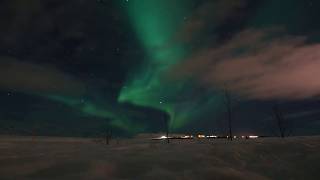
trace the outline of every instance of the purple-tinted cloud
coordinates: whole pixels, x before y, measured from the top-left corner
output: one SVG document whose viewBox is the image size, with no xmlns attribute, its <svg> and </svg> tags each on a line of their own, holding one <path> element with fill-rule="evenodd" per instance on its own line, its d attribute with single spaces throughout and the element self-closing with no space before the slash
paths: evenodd
<svg viewBox="0 0 320 180">
<path fill-rule="evenodd" d="M 191 58 L 180 64 L 178 64 L 175 70 L 175 75 L 181 78 L 186 76 L 191 77 L 203 84 L 213 88 L 227 89 L 239 95 L 255 99 L 302 99 L 320 95 L 320 44 L 307 44 L 304 37 L 292 37 L 288 36 L 282 37 L 276 37 L 273 30 L 254 30 L 250 29 L 239 33 L 227 43 L 217 48 L 206 49 L 194 54 Z"/>
<path fill-rule="evenodd" d="M 84 94 L 85 90 L 84 84 L 70 75 L 55 68 L 55 67 L 48 65 L 38 65 L 30 63 L 19 61 L 13 58 L 0 57 L 0 89 L 5 90 L 22 92 L 31 93 L 41 93 L 52 94 L 65 95 L 76 96 Z"/>
</svg>

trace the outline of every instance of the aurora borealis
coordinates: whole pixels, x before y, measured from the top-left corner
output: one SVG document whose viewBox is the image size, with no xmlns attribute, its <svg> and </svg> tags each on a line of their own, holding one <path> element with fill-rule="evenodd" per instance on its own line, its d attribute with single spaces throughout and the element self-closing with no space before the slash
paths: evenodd
<svg viewBox="0 0 320 180">
<path fill-rule="evenodd" d="M 128 101 L 135 104 L 145 106 L 151 106 L 168 112 L 172 119 L 174 114 L 174 106 L 168 96 L 179 86 L 168 86 L 161 78 L 171 65 L 174 64 L 182 58 L 185 53 L 182 44 L 171 44 L 170 42 L 174 38 L 176 30 L 180 27 L 179 25 L 183 20 L 176 17 L 181 18 L 186 11 L 185 7 L 181 6 L 179 8 L 169 11 L 168 10 L 171 6 L 169 1 L 134 1 L 127 4 L 128 14 L 136 32 L 137 36 L 145 50 L 146 56 L 142 63 L 142 71 L 135 74 L 131 78 L 127 80 L 125 87 L 123 87 L 120 93 L 119 101 Z"/>
<path fill-rule="evenodd" d="M 5 14 L 1 18 L 3 26 L 0 31 L 0 89 L 2 98 L 0 116 L 2 131 L 18 131 L 35 127 L 58 134 L 69 128 L 78 133 L 95 134 L 111 129 L 120 134 L 132 134 L 163 131 L 165 122 L 169 122 L 171 132 L 217 131 L 223 133 L 225 129 L 225 104 L 224 89 L 231 91 L 233 98 L 233 107 L 237 113 L 234 126 L 240 131 L 269 133 L 260 125 L 273 126 L 269 116 L 270 105 L 280 102 L 290 117 L 298 117 L 294 113 L 310 112 L 305 119 L 312 119 L 298 130 L 304 132 L 318 132 L 318 122 L 313 118 L 320 112 L 314 111 L 319 106 L 312 102 L 310 106 L 303 105 L 318 96 L 319 85 L 317 78 L 319 39 L 320 24 L 317 19 L 320 4 L 315 1 L 286 0 L 282 1 L 226 0 L 104 0 L 94 1 L 32 0 L 29 4 L 19 0 L 6 0 L 0 3 L 0 10 Z"/>
<path fill-rule="evenodd" d="M 141 43 L 144 48 L 146 55 L 138 72 L 128 79 L 125 85 L 120 92 L 119 102 L 128 102 L 143 106 L 148 106 L 162 110 L 166 112 L 170 115 L 170 127 L 174 129 L 183 127 L 189 121 L 197 116 L 195 115 L 204 109 L 197 110 L 195 106 L 197 102 L 201 101 L 205 107 L 210 106 L 214 109 L 213 103 L 220 103 L 218 98 L 210 102 L 211 97 L 206 103 L 198 97 L 195 99 L 187 95 L 190 84 L 184 81 L 174 82 L 170 81 L 166 75 L 171 67 L 181 61 L 189 54 L 187 51 L 187 45 L 176 40 L 178 36 L 177 32 L 180 30 L 185 22 L 186 15 L 190 12 L 190 1 L 185 1 L 182 7 L 179 1 L 152 1 L 147 0 L 143 1 L 133 1 L 128 3 L 127 8 L 128 13 L 131 22 Z M 184 107 L 182 111 L 180 105 Z"/>
</svg>

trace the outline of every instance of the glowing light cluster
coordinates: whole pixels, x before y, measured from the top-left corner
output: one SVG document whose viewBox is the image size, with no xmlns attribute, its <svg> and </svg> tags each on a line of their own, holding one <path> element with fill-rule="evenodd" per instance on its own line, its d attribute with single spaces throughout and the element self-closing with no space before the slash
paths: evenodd
<svg viewBox="0 0 320 180">
<path fill-rule="evenodd" d="M 198 134 L 197 137 L 200 138 L 206 138 L 206 136 L 202 134 Z"/>
<path fill-rule="evenodd" d="M 167 136 L 162 136 L 160 137 L 158 138 L 160 139 L 167 139 Z"/>
<path fill-rule="evenodd" d="M 209 138 L 218 138 L 218 136 L 214 135 L 210 135 L 205 137 Z"/>
<path fill-rule="evenodd" d="M 259 138 L 259 136 L 251 135 L 249 137 L 250 139 L 254 139 Z"/>
</svg>

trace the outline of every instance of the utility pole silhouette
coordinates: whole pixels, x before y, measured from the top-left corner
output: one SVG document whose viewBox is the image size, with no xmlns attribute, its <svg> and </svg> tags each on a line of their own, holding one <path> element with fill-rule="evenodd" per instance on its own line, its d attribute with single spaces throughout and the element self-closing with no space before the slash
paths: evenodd
<svg viewBox="0 0 320 180">
<path fill-rule="evenodd" d="M 229 133 L 228 131 L 229 137 L 228 135 L 228 140 L 231 140 L 231 142 L 233 138 L 232 129 L 232 115 L 231 102 L 231 98 L 229 93 L 227 89 L 225 89 L 225 96 L 226 102 L 225 100 L 227 110 L 228 118 L 228 129 Z"/>
<path fill-rule="evenodd" d="M 284 124 L 285 119 L 284 118 L 284 117 L 277 104 L 276 103 L 273 107 L 273 111 L 275 119 L 276 119 L 278 128 L 279 128 L 280 136 L 282 138 L 284 138 L 286 135 L 286 128 Z"/>
<path fill-rule="evenodd" d="M 106 140 L 105 138 L 106 142 L 106 145 L 109 145 L 112 137 L 112 131 L 110 128 L 106 133 Z"/>
<path fill-rule="evenodd" d="M 165 117 L 164 120 L 165 121 L 166 135 L 167 143 L 169 144 L 170 143 L 169 136 L 169 118 Z"/>
</svg>

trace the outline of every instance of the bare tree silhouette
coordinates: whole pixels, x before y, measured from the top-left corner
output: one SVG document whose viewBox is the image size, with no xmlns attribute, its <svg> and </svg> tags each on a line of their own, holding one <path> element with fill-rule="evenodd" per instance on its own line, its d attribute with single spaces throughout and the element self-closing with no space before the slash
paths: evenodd
<svg viewBox="0 0 320 180">
<path fill-rule="evenodd" d="M 290 135 L 292 132 L 292 126 L 290 124 L 286 123 L 286 120 L 282 112 L 279 108 L 278 104 L 274 104 L 272 110 L 273 108 L 273 113 L 275 120 L 276 120 L 278 129 L 279 129 L 280 137 L 283 138 Z"/>
</svg>

